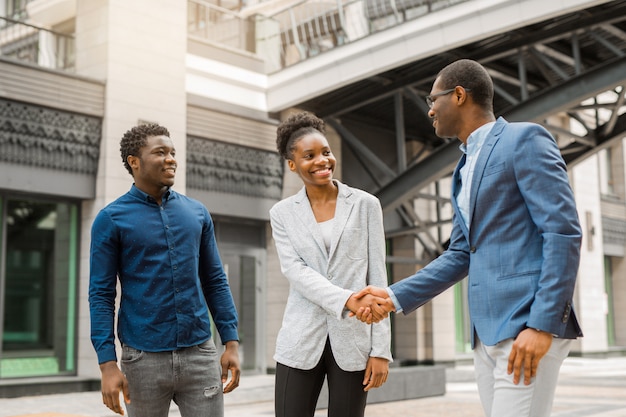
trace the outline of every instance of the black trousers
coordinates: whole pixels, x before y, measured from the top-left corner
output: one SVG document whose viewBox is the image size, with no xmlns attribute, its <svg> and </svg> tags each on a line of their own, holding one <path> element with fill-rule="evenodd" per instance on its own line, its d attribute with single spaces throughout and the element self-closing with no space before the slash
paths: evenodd
<svg viewBox="0 0 626 417">
<path fill-rule="evenodd" d="M 313 417 L 325 376 L 328 380 L 329 396 L 328 417 L 363 417 L 366 404 L 367 394 L 364 390 L 363 380 L 365 371 L 348 372 L 341 369 L 337 364 L 332 353 L 329 340 L 327 340 L 323 354 L 318 364 L 312 370 L 304 370 L 293 368 L 277 363 L 275 383 L 275 417 Z"/>
</svg>

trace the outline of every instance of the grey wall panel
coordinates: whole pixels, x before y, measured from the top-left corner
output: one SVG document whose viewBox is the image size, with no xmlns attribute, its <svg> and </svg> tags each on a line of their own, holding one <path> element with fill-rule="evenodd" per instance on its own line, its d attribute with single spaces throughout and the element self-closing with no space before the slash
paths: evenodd
<svg viewBox="0 0 626 417">
<path fill-rule="evenodd" d="M 188 189 L 186 194 L 190 197 L 197 199 L 204 204 L 212 215 L 218 215 L 251 219 L 269 221 L 269 210 L 276 202 L 276 200 L 265 198 L 250 197 L 220 192 L 206 191 L 195 189 Z"/>
<path fill-rule="evenodd" d="M 0 190 L 4 190 L 65 197 L 81 199 L 91 199 L 95 198 L 95 177 L 87 174 L 80 174 L 50 169 L 7 163 L 0 163 L 0 169 L 2 173 L 0 176 Z"/>
<path fill-rule="evenodd" d="M 249 147 L 272 151 L 276 150 L 275 144 L 276 132 L 276 122 L 272 121 L 261 121 L 242 117 L 230 114 L 218 112 L 195 106 L 188 105 L 187 110 L 187 135 L 196 136 Z"/>
<path fill-rule="evenodd" d="M 0 59 L 0 97 L 78 113 L 102 117 L 104 113 L 104 106 L 105 86 L 103 82 L 92 80 L 77 76 L 19 63 L 4 59 Z"/>
</svg>

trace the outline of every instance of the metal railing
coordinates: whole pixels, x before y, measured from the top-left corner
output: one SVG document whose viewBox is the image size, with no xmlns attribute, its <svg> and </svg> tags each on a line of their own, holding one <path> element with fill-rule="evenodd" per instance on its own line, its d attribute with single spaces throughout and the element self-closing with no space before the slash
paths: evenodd
<svg viewBox="0 0 626 417">
<path fill-rule="evenodd" d="M 468 0 L 302 0 L 270 13 L 249 15 L 242 12 L 222 8 L 203 0 L 189 0 L 189 34 L 217 44 L 246 51 L 256 54 L 265 60 L 269 72 L 276 71 L 334 48 L 395 26 L 424 15 Z"/>
<path fill-rule="evenodd" d="M 68 71 L 73 71 L 75 66 L 75 44 L 73 36 L 57 32 L 0 16 L 0 57 L 11 59 L 47 68 Z"/>
<path fill-rule="evenodd" d="M 188 35 L 204 39 L 228 47 L 251 52 L 255 52 L 254 39 L 254 20 L 244 16 L 239 12 L 224 8 L 202 0 L 189 0 L 188 5 Z"/>
<path fill-rule="evenodd" d="M 267 14 L 255 14 L 251 15 L 221 7 L 204 0 L 188 0 L 188 36 L 199 38 L 223 46 L 256 54 L 265 60 L 269 72 L 273 72 L 337 47 L 437 10 L 468 0 L 301 0 Z M 75 37 L 0 16 L 0 56 L 48 68 L 73 71 L 75 66 Z"/>
</svg>

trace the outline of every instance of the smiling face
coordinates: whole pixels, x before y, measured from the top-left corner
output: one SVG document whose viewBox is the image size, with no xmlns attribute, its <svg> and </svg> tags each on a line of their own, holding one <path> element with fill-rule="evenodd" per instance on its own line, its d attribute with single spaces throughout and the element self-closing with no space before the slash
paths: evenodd
<svg viewBox="0 0 626 417">
<path fill-rule="evenodd" d="M 319 186 L 331 184 L 333 174 L 336 164 L 336 160 L 330 149 L 327 139 L 320 133 L 308 133 L 301 137 L 295 144 L 291 159 L 288 160 L 288 165 L 291 171 L 297 173 L 306 185 L 312 185 Z"/>
<path fill-rule="evenodd" d="M 441 79 L 437 78 L 434 83 L 430 93 L 430 95 L 434 97 L 432 106 L 428 113 L 429 117 L 433 119 L 433 126 L 435 130 L 435 134 L 439 137 L 444 138 L 456 138 L 459 132 L 461 120 L 458 105 L 459 102 L 458 91 L 453 91 L 448 94 L 436 95 L 449 89 L 441 85 Z"/>
<path fill-rule="evenodd" d="M 139 151 L 139 155 L 132 155 L 128 156 L 128 163 L 132 169 L 135 185 L 141 190 L 154 197 L 159 201 L 162 194 L 170 187 L 174 184 L 175 174 L 176 169 L 175 150 L 172 140 L 169 137 L 163 136 L 151 136 L 147 138 L 145 146 L 141 147 Z"/>
</svg>

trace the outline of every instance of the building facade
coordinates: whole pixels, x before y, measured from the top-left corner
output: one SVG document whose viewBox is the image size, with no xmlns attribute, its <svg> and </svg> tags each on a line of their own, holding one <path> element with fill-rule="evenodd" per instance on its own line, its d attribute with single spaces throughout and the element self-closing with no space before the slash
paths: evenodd
<svg viewBox="0 0 626 417">
<path fill-rule="evenodd" d="M 32 379 L 58 385 L 58 376 L 74 383 L 74 389 L 87 388 L 101 376 L 90 340 L 88 300 L 90 225 L 99 210 L 131 187 L 132 179 L 122 165 L 118 141 L 131 126 L 152 121 L 168 127 L 177 149 L 178 168 L 175 189 L 204 203 L 214 217 L 217 240 L 240 316 L 242 366 L 246 373 L 264 373 L 273 371 L 274 342 L 280 326 L 289 284 L 281 275 L 269 224 L 269 207 L 300 188 L 299 180 L 286 169 L 275 150 L 275 127 L 294 107 L 271 111 L 267 95 L 280 76 L 279 68 L 303 56 L 311 57 L 323 52 L 324 43 L 301 45 L 290 32 L 279 32 L 279 18 L 266 21 L 259 17 L 286 8 L 287 2 L 275 0 L 261 4 L 219 4 L 220 9 L 198 0 L 0 0 L 0 113 L 0 319 L 0 387 L 6 389 Z M 613 141 L 592 156 L 571 166 L 570 173 L 584 233 L 579 283 L 575 301 L 586 337 L 577 342 L 573 353 L 584 355 L 624 352 L 626 341 L 626 275 L 626 200 L 625 139 Z M 411 315 L 393 318 L 393 346 L 398 365 L 455 362 L 470 352 L 465 287 L 460 283 Z M 438 219 L 451 217 L 448 177 L 429 184 L 423 192 L 437 198 L 416 200 L 413 209 L 423 218 L 433 220 L 434 244 L 412 237 L 388 237 L 390 282 L 408 276 L 434 256 L 449 232 L 449 223 L 436 224 Z M 249 21 L 257 21 L 255 51 L 240 47 L 250 40 L 249 28 L 233 16 L 231 32 L 212 33 L 215 10 L 245 10 Z M 360 183 L 349 146 L 332 127 L 328 137 L 342 168 L 335 176 L 349 183 Z M 349 26 L 352 36 L 360 36 L 359 19 Z M 343 43 L 335 32 L 330 47 Z"/>
</svg>

